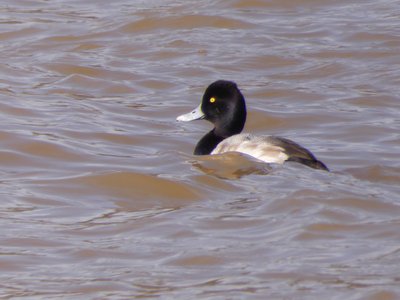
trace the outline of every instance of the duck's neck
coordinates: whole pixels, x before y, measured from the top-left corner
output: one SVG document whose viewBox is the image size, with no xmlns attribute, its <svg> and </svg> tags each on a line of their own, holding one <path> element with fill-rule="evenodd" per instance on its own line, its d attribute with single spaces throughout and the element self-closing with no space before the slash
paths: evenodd
<svg viewBox="0 0 400 300">
<path fill-rule="evenodd" d="M 239 104 L 234 106 L 232 110 L 232 113 L 228 114 L 223 118 L 214 121 L 207 119 L 215 125 L 214 129 L 209 132 L 204 136 L 201 139 L 196 146 L 194 153 L 196 155 L 207 155 L 211 153 L 221 141 L 233 135 L 239 134 L 243 129 L 245 124 L 246 118 L 246 108 L 243 96 L 240 94 L 241 100 L 240 98 Z"/>
<path fill-rule="evenodd" d="M 215 128 L 209 132 L 202 138 L 201 139 L 196 146 L 194 151 L 194 155 L 207 155 L 211 153 L 220 142 L 226 138 L 227 137 L 220 136 L 215 133 Z"/>
</svg>

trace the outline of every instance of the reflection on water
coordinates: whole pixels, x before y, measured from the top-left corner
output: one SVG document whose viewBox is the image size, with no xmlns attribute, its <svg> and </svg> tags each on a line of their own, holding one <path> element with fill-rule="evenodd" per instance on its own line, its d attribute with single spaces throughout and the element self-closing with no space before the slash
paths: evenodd
<svg viewBox="0 0 400 300">
<path fill-rule="evenodd" d="M 400 9 L 395 1 L 213 1 L 58 1 L 44 2 L 6 0 L 0 7 L 0 75 L 0 194 L 0 223 L 3 229 L 0 238 L 1 298 L 133 298 L 266 299 L 313 299 L 330 298 L 387 300 L 400 298 L 398 263 L 400 254 L 399 84 L 398 35 Z M 232 154 L 209 157 L 193 157 L 191 153 L 197 141 L 212 126 L 204 121 L 181 125 L 175 118 L 199 103 L 205 87 L 216 79 L 235 80 L 246 96 L 249 112 L 246 130 L 257 134 L 274 134 L 293 139 L 306 146 L 333 169 L 331 173 L 321 172 L 293 163 L 281 166 L 264 164 L 242 155 Z"/>
<path fill-rule="evenodd" d="M 196 157 L 196 159 L 191 161 L 192 165 L 200 170 L 206 174 L 215 176 L 219 178 L 228 179 L 238 179 L 245 176 L 253 174 L 265 175 L 269 173 L 272 168 L 267 164 L 260 162 L 253 158 L 239 153 L 231 152 L 223 155 L 204 156 Z"/>
</svg>

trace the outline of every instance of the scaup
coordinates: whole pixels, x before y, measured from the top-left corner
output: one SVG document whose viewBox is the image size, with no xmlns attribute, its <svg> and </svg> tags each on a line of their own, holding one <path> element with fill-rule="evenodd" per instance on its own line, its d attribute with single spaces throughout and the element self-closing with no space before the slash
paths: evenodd
<svg viewBox="0 0 400 300">
<path fill-rule="evenodd" d="M 329 171 L 325 164 L 315 158 L 311 152 L 298 144 L 288 139 L 275 136 L 256 136 L 249 134 L 241 134 L 245 124 L 246 118 L 246 108 L 245 99 L 235 83 L 231 81 L 218 80 L 208 86 L 203 96 L 201 104 L 195 109 L 189 113 L 177 117 L 177 121 L 189 121 L 203 119 L 210 121 L 214 125 L 213 129 L 200 139 L 194 150 L 194 155 L 222 154 L 222 153 L 235 151 L 249 155 L 267 163 L 282 163 L 286 161 L 294 161 L 308 166 L 312 168 Z"/>
</svg>

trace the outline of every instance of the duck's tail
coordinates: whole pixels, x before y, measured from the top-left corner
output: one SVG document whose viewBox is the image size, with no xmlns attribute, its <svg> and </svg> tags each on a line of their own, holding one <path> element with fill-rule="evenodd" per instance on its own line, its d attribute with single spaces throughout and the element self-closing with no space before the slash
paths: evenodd
<svg viewBox="0 0 400 300">
<path fill-rule="evenodd" d="M 308 159 L 300 157 L 294 156 L 290 157 L 289 157 L 287 161 L 292 161 L 300 163 L 312 168 L 317 169 L 324 170 L 329 172 L 329 170 L 327 166 L 322 162 L 316 159 Z"/>
</svg>

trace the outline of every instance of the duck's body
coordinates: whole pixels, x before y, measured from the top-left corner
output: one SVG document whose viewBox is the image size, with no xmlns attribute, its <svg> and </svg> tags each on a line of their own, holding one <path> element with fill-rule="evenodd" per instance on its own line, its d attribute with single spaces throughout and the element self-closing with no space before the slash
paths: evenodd
<svg viewBox="0 0 400 300">
<path fill-rule="evenodd" d="M 301 163 L 313 168 L 327 170 L 329 169 L 321 162 L 317 160 L 311 152 L 293 141 L 281 137 L 273 136 L 255 136 L 251 134 L 236 134 L 220 142 L 217 146 L 210 154 L 220 154 L 233 151 L 243 153 L 249 155 L 267 163 L 276 163 L 281 164 L 287 161 L 293 161 Z"/>
<path fill-rule="evenodd" d="M 329 170 L 322 162 L 319 162 L 311 152 L 298 144 L 288 139 L 274 136 L 256 136 L 249 134 L 240 134 L 243 128 L 246 120 L 246 109 L 244 97 L 234 82 L 220 80 L 213 83 L 206 90 L 201 105 L 190 113 L 178 117 L 177 120 L 182 121 L 189 121 L 199 119 L 205 119 L 213 123 L 215 127 L 202 138 L 195 147 L 194 154 L 197 155 L 220 154 L 227 152 L 239 152 L 249 155 L 267 163 L 277 163 L 281 164 L 287 161 L 295 161 L 316 169 Z"/>
<path fill-rule="evenodd" d="M 230 137 L 226 139 L 219 143 L 215 149 L 210 154 L 221 154 L 227 152 L 240 152 L 254 157 L 267 163 L 282 163 L 287 160 L 289 156 L 284 152 L 284 148 L 280 147 L 276 142 L 279 140 L 275 137 L 269 136 L 255 136 L 251 134 L 238 134 Z"/>
</svg>

